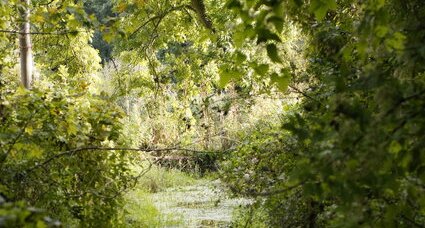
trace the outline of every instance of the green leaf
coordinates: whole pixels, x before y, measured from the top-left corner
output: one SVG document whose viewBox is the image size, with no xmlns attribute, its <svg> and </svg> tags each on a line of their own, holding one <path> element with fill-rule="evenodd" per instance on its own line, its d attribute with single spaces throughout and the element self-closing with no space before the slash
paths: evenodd
<svg viewBox="0 0 425 228">
<path fill-rule="evenodd" d="M 236 51 L 236 57 L 235 55 L 236 61 L 236 63 L 240 64 L 244 62 L 247 58 L 247 56 L 241 52 L 240 51 Z"/>
<path fill-rule="evenodd" d="M 326 7 L 319 7 L 318 9 L 314 10 L 314 12 L 315 16 L 318 21 L 322 21 L 325 17 L 328 10 L 328 8 Z"/>
<path fill-rule="evenodd" d="M 126 38 L 127 35 L 124 30 L 120 29 L 117 31 L 118 33 L 121 37 L 122 38 Z"/>
<path fill-rule="evenodd" d="M 103 35 L 103 39 L 108 43 L 112 42 L 112 41 L 114 38 L 114 34 L 112 32 L 108 31 L 106 31 Z"/>
<path fill-rule="evenodd" d="M 282 61 L 279 56 L 278 53 L 277 48 L 275 44 L 268 44 L 266 48 L 267 49 L 267 53 L 269 57 L 273 62 L 277 63 L 281 63 Z"/>
<path fill-rule="evenodd" d="M 291 77 L 287 74 L 279 75 L 277 73 L 273 73 L 271 76 L 271 80 L 274 85 L 275 83 L 277 87 L 281 92 L 285 92 L 287 89 L 289 85 Z"/>
<path fill-rule="evenodd" d="M 221 66 L 219 70 L 220 77 L 219 82 L 219 86 L 223 88 L 233 80 L 239 79 L 242 77 L 242 73 L 239 71 L 231 68 L 227 66 Z"/>
<path fill-rule="evenodd" d="M 43 150 L 38 146 L 34 144 L 33 144 L 29 146 L 29 150 L 28 157 L 31 158 L 41 158 L 43 154 Z"/>
<path fill-rule="evenodd" d="M 33 134 L 33 130 L 34 130 L 32 126 L 27 126 L 24 131 L 25 131 L 25 133 L 29 134 L 27 135 L 32 135 Z"/>
<path fill-rule="evenodd" d="M 76 19 L 74 18 L 67 21 L 67 23 L 68 27 L 73 30 L 75 30 L 80 26 L 80 22 Z"/>
<path fill-rule="evenodd" d="M 313 0 L 311 3 L 310 8 L 310 12 L 314 13 L 316 20 L 320 21 L 324 19 L 326 15 L 329 10 L 334 10 L 337 8 L 337 4 L 335 0 Z"/>
<path fill-rule="evenodd" d="M 281 42 L 281 40 L 279 36 L 269 30 L 264 28 L 261 28 L 257 30 L 258 37 L 257 42 L 257 44 L 269 41 L 269 40 L 273 40 L 279 42 Z"/>
<path fill-rule="evenodd" d="M 242 8 L 242 4 L 237 0 L 232 0 L 228 1 L 225 5 L 225 7 L 230 8 L 228 9 L 237 8 Z"/>
<path fill-rule="evenodd" d="M 337 5 L 336 0 L 326 0 L 328 7 L 330 10 L 335 10 L 337 9 Z"/>
<path fill-rule="evenodd" d="M 378 38 L 382 38 L 389 32 L 389 28 L 386 26 L 378 26 L 375 28 L 375 32 L 376 36 L 380 37 Z"/>
<path fill-rule="evenodd" d="M 397 154 L 401 151 L 402 147 L 399 143 L 400 142 L 394 141 L 392 141 L 389 147 L 389 152 L 392 154 Z"/>
<path fill-rule="evenodd" d="M 267 22 L 273 24 L 277 31 L 280 33 L 283 31 L 284 24 L 284 20 L 280 17 L 276 16 L 273 16 L 269 18 L 268 17 Z"/>
<path fill-rule="evenodd" d="M 255 33 L 253 29 L 249 26 L 245 27 L 247 28 L 241 28 L 240 27 L 241 31 L 237 31 L 233 34 L 233 38 L 236 47 L 241 47 L 244 43 L 246 39 L 250 39 L 254 37 L 255 35 Z"/>
<path fill-rule="evenodd" d="M 36 227 L 37 228 L 45 228 L 48 226 L 43 222 L 45 221 L 40 221 L 42 220 L 38 221 L 37 220 Z"/>
<path fill-rule="evenodd" d="M 269 69 L 269 65 L 267 64 L 262 64 L 258 65 L 254 67 L 254 71 L 258 74 L 263 76 L 266 75 Z"/>
<path fill-rule="evenodd" d="M 406 39 L 406 36 L 399 32 L 395 32 L 392 37 L 386 40 L 385 43 L 388 48 L 396 50 L 400 50 L 404 49 L 404 43 Z"/>
</svg>

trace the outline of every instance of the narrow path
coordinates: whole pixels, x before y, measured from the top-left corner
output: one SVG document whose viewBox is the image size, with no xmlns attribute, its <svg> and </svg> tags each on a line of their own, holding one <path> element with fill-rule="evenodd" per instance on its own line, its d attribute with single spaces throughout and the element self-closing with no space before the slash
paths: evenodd
<svg viewBox="0 0 425 228">
<path fill-rule="evenodd" d="M 172 226 L 175 227 L 228 227 L 232 219 L 233 210 L 240 205 L 246 205 L 252 202 L 250 200 L 241 198 L 237 199 L 229 197 L 224 190 L 220 181 L 217 180 L 213 181 L 202 181 L 194 185 L 190 186 L 175 188 L 170 188 L 165 191 L 153 194 L 154 205 L 164 214 L 176 216 L 181 218 L 183 222 L 180 226 Z"/>
</svg>

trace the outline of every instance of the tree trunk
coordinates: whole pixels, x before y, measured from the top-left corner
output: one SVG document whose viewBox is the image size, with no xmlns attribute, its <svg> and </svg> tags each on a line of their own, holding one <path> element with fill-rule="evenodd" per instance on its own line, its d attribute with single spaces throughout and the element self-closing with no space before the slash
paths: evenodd
<svg viewBox="0 0 425 228">
<path fill-rule="evenodd" d="M 30 89 L 32 84 L 33 63 L 32 48 L 31 44 L 30 27 L 30 23 L 29 19 L 30 15 L 30 0 L 21 0 L 22 6 L 23 6 L 20 10 L 20 15 L 22 20 L 22 24 L 20 26 L 20 34 L 19 38 L 20 52 L 21 78 L 21 81 L 25 88 Z"/>
</svg>

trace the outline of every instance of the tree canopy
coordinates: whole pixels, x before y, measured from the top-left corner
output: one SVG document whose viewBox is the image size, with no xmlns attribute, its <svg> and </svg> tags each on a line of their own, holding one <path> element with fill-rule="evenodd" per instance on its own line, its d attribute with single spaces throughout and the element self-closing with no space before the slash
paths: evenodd
<svg viewBox="0 0 425 228">
<path fill-rule="evenodd" d="M 162 157 L 169 152 L 193 156 L 203 172 L 208 169 L 216 173 L 233 194 L 256 199 L 250 209 L 266 213 L 262 218 L 249 217 L 245 226 L 257 227 L 255 219 L 266 227 L 425 227 L 425 40 L 425 5 L 422 0 L 401 1 L 397 0 L 350 1 L 346 0 L 160 0 L 156 1 L 144 0 L 31 1 L 9 0 L 0 3 L 0 226 L 22 226 L 26 224 L 100 227 L 107 226 L 126 226 L 122 216 L 123 194 L 135 184 L 143 173 L 136 173 L 132 167 L 142 164 L 147 155 Z M 30 48 L 34 59 L 33 82 L 24 88 L 18 74 L 23 73 L 24 48 Z M 24 38 L 31 38 L 29 45 L 18 41 Z M 30 16 L 26 19 L 23 10 L 28 10 Z M 29 22 L 29 32 L 22 28 Z"/>
</svg>

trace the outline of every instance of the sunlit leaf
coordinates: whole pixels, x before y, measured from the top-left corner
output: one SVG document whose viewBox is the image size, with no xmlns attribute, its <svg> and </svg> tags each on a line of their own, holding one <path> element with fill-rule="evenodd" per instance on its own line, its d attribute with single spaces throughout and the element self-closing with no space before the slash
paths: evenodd
<svg viewBox="0 0 425 228">
<path fill-rule="evenodd" d="M 241 78 L 242 77 L 242 73 L 239 71 L 228 67 L 228 66 L 224 66 L 220 68 L 219 75 L 220 73 L 219 86 L 223 88 L 233 80 L 236 80 Z"/>
<path fill-rule="evenodd" d="M 281 92 L 285 92 L 289 86 L 290 80 L 291 79 L 289 75 L 279 75 L 276 73 L 274 73 L 271 75 L 271 79 L 272 83 L 276 84 L 276 85 Z"/>
<path fill-rule="evenodd" d="M 269 65 L 267 64 L 260 64 L 255 66 L 254 65 L 254 69 L 256 73 L 263 76 L 266 75 L 269 70 Z"/>
</svg>

